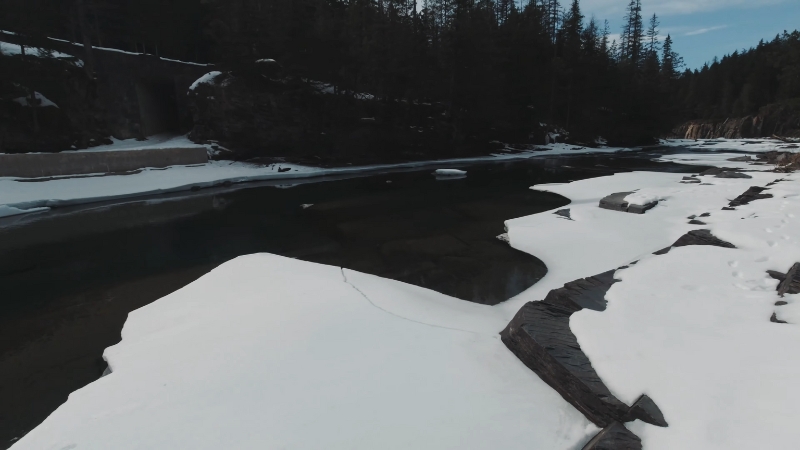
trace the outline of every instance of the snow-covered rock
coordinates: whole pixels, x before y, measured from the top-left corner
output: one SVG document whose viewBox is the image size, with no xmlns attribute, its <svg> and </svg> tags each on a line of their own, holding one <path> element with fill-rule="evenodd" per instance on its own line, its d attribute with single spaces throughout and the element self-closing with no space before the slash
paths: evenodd
<svg viewBox="0 0 800 450">
<path fill-rule="evenodd" d="M 194 91 L 199 85 L 204 84 L 208 84 L 213 83 L 215 78 L 222 74 L 220 71 L 212 71 L 205 74 L 192 83 L 189 88 L 189 91 Z"/>
</svg>

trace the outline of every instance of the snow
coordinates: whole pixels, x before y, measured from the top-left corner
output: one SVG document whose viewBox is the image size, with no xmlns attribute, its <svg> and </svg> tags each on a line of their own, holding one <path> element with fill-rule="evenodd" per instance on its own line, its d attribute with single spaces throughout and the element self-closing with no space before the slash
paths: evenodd
<svg viewBox="0 0 800 450">
<path fill-rule="evenodd" d="M 661 140 L 659 144 L 669 147 L 678 147 L 690 149 L 699 149 L 711 151 L 721 151 L 725 150 L 734 151 L 744 151 L 756 153 L 760 153 L 772 151 L 788 151 L 795 152 L 800 151 L 791 144 L 773 138 L 753 139 L 721 139 L 707 139 L 699 140 L 679 139 Z"/>
<path fill-rule="evenodd" d="M 189 88 L 190 91 L 194 91 L 200 84 L 207 84 L 212 83 L 217 76 L 221 75 L 221 71 L 212 71 L 205 74 L 198 79 L 194 82 L 192 84 Z"/>
<path fill-rule="evenodd" d="M 7 55 L 21 55 L 21 45 L 5 42 L 0 42 L 0 54 Z M 71 62 L 76 66 L 83 67 L 83 61 L 80 59 L 71 55 L 56 51 L 51 51 L 52 57 L 60 59 L 65 59 Z M 25 46 L 26 56 L 41 57 L 49 56 L 47 53 L 38 48 Z"/>
<path fill-rule="evenodd" d="M 606 312 L 584 310 L 573 315 L 570 325 L 599 375 L 617 397 L 629 403 L 645 392 L 658 403 L 671 426 L 662 429 L 639 422 L 628 424 L 650 449 L 795 448 L 800 392 L 794 383 L 800 375 L 800 361 L 794 349 L 800 346 L 800 295 L 786 295 L 787 306 L 777 306 L 776 281 L 766 276 L 766 269 L 785 272 L 800 254 L 800 175 L 750 171 L 751 179 L 703 178 L 705 184 L 680 184 L 683 174 L 631 172 L 561 184 L 542 184 L 532 188 L 568 196 L 571 220 L 565 221 L 551 211 L 506 221 L 507 239 L 513 247 L 537 256 L 548 266 L 548 274 L 530 289 L 495 307 L 464 302 L 418 287 L 357 272 L 264 254 L 240 257 L 222 265 L 194 283 L 128 315 L 120 343 L 104 352 L 113 373 L 78 391 L 48 419 L 14 445 L 14 450 L 36 449 L 217 448 L 500 448 L 577 449 L 598 431 L 504 347 L 497 335 L 524 303 L 543 299 L 548 291 L 574 280 L 637 261 L 641 262 L 616 274 L 622 281 L 610 288 Z M 599 199 L 611 193 L 629 191 L 661 202 L 641 216 L 598 208 Z M 704 228 L 739 248 L 683 247 L 657 257 L 650 253 L 668 246 L 688 231 Z M 775 196 L 727 211 L 720 209 L 751 186 L 762 186 L 782 178 L 769 192 Z M 155 172 L 188 179 L 220 162 L 199 168 L 174 168 Z M 704 226 L 689 225 L 687 216 L 707 213 Z M 228 164 L 237 175 L 256 168 Z M 13 186 L 0 179 L 0 199 Z M 770 323 L 772 312 L 789 324 Z"/>
<path fill-rule="evenodd" d="M 144 169 L 138 173 L 122 175 L 67 177 L 59 177 L 35 183 L 21 182 L 12 177 L 0 178 L 0 205 L 7 205 L 25 211 L 35 207 L 51 207 L 73 205 L 141 196 L 156 195 L 216 186 L 227 183 L 298 180 L 324 176 L 349 176 L 399 170 L 412 170 L 445 165 L 510 161 L 552 155 L 589 153 L 592 149 L 573 147 L 566 144 L 556 144 L 531 151 L 516 153 L 501 153 L 484 157 L 379 165 L 331 168 L 320 168 L 284 163 L 264 165 L 227 161 L 211 161 L 207 164 L 190 166 L 175 166 L 163 169 Z M 133 140 L 115 141 L 111 145 L 94 147 L 83 151 L 118 151 L 197 146 L 184 136 L 160 135 L 143 142 Z M 622 150 L 609 148 L 593 150 L 605 153 Z M 279 173 L 279 168 L 290 169 Z"/>
<path fill-rule="evenodd" d="M 254 62 L 258 63 L 272 63 L 276 62 L 274 59 L 266 58 L 262 59 L 259 59 Z"/>
<path fill-rule="evenodd" d="M 232 260 L 188 286 L 130 314 L 122 332 L 122 341 L 104 352 L 112 373 L 70 395 L 69 400 L 12 448 L 18 450 L 184 448 L 203 449 L 236 448 L 350 449 L 354 448 L 419 449 L 465 448 L 556 449 L 580 448 L 598 430 L 505 348 L 496 332 L 503 322 L 492 314 L 492 307 L 463 302 L 417 287 L 355 272 L 261 253 Z"/>
<path fill-rule="evenodd" d="M 654 202 L 658 202 L 669 198 L 669 192 L 663 192 L 659 189 L 654 190 L 646 188 L 627 195 L 623 200 L 630 204 L 643 206 Z"/>
<path fill-rule="evenodd" d="M 800 233 L 795 222 L 800 216 L 800 176 L 782 175 L 785 180 L 770 188 L 774 198 L 759 200 L 730 212 L 713 209 L 711 217 L 702 219 L 714 235 L 736 245 L 737 249 L 710 247 L 689 247 L 674 249 L 664 256 L 648 256 L 631 268 L 616 272 L 623 281 L 612 287 L 606 297 L 609 301 L 608 311 L 601 313 L 586 310 L 572 316 L 571 326 L 595 368 L 614 394 L 624 401 L 631 401 L 644 391 L 658 403 L 671 427 L 663 429 L 637 424 L 638 432 L 648 449 L 698 448 L 703 449 L 752 448 L 766 445 L 770 448 L 793 448 L 796 444 L 800 392 L 795 383 L 800 375 L 800 361 L 794 349 L 800 346 L 800 317 L 797 306 L 800 296 L 787 296 L 788 307 L 775 306 L 777 281 L 767 276 L 766 270 L 787 271 L 800 255 Z M 770 323 L 769 317 L 774 313 L 791 324 Z M 688 191 L 682 196 L 673 196 L 670 201 L 692 201 Z M 739 182 L 742 192 L 751 184 L 764 186 L 763 179 L 755 183 Z"/>
<path fill-rule="evenodd" d="M 53 102 L 45 97 L 45 96 L 38 92 L 34 92 L 34 95 L 37 100 L 39 100 L 39 104 L 38 107 L 54 107 L 58 108 L 58 106 Z M 32 106 L 29 97 L 20 97 L 13 99 L 13 101 L 20 104 L 24 106 Z"/>
<path fill-rule="evenodd" d="M 0 205 L 0 218 L 29 213 L 46 211 L 50 209 L 46 207 L 23 209 L 5 205 Z"/>
<path fill-rule="evenodd" d="M 174 59 L 167 58 L 163 57 L 160 57 L 161 60 L 178 63 L 204 67 L 213 66 L 213 64 L 199 63 Z"/>
<path fill-rule="evenodd" d="M 467 174 L 467 172 L 463 170 L 455 169 L 437 169 L 434 173 L 435 175 L 440 176 L 463 176 Z"/>
<path fill-rule="evenodd" d="M 194 143 L 188 137 L 188 135 L 177 135 L 169 133 L 163 133 L 147 137 L 147 140 L 141 141 L 133 139 L 120 140 L 110 136 L 113 143 L 101 145 L 81 150 L 76 150 L 79 152 L 94 152 L 117 151 L 151 150 L 155 149 L 178 148 L 206 147 L 206 145 Z"/>
</svg>

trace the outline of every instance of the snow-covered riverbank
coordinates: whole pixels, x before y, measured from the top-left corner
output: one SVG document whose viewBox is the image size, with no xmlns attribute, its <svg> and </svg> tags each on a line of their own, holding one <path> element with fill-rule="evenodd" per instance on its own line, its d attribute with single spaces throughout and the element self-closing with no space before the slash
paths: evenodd
<svg viewBox="0 0 800 450">
<path fill-rule="evenodd" d="M 617 397 L 629 404 L 645 392 L 661 407 L 670 426 L 664 429 L 636 422 L 627 425 L 643 439 L 644 449 L 722 449 L 755 447 L 792 448 L 798 436 L 791 424 L 800 417 L 796 409 L 800 392 L 791 382 L 800 375 L 800 359 L 793 350 L 800 342 L 800 308 L 797 294 L 779 298 L 766 270 L 787 271 L 800 255 L 800 175 L 749 171 L 750 179 L 701 176 L 702 183 L 682 184 L 683 174 L 636 172 L 534 188 L 570 197 L 569 218 L 549 212 L 507 221 L 510 244 L 543 260 L 550 270 L 543 280 L 516 297 L 495 307 L 467 303 L 414 286 L 351 271 L 263 254 L 236 258 L 192 284 L 131 314 L 122 333 L 123 341 L 104 353 L 113 373 L 72 394 L 67 402 L 16 445 L 14 449 L 239 448 L 495 448 L 578 449 L 599 430 L 505 349 L 497 334 L 526 302 L 542 300 L 548 291 L 577 278 L 586 277 L 639 260 L 634 267 L 619 271 L 605 312 L 585 310 L 574 314 L 570 326 L 601 377 Z M 600 209 L 597 202 L 610 193 L 632 191 L 643 198 L 660 198 L 659 205 L 642 215 Z M 687 232 L 704 228 L 738 248 L 683 247 L 661 256 L 652 256 Z M 782 178 L 767 191 L 774 196 L 729 210 L 721 209 L 751 186 L 764 186 Z M 688 224 L 692 215 L 706 224 Z M 769 321 L 772 313 L 787 324 Z"/>
<path fill-rule="evenodd" d="M 326 176 L 344 176 L 447 166 L 463 167 L 471 164 L 510 161 L 539 157 L 596 153 L 609 153 L 628 150 L 620 148 L 590 148 L 559 144 L 552 144 L 527 151 L 502 153 L 481 157 L 376 165 L 329 168 L 313 167 L 287 163 L 276 163 L 267 165 L 228 161 L 214 161 L 201 165 L 168 167 L 164 169 L 146 169 L 128 174 L 102 174 L 33 180 L 0 177 L 0 217 L 31 212 L 40 212 L 47 208 L 177 192 L 223 185 L 264 181 L 281 181 L 291 185 L 291 180 L 304 180 Z M 155 139 L 147 145 L 135 142 L 117 141 L 113 145 L 96 147 L 88 151 L 131 151 L 195 145 L 182 137 Z"/>
</svg>

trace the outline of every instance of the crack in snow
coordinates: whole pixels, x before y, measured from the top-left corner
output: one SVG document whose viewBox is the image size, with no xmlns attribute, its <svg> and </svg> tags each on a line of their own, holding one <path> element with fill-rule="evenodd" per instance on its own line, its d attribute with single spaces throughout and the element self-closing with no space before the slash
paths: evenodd
<svg viewBox="0 0 800 450">
<path fill-rule="evenodd" d="M 344 282 L 349 285 L 363 297 L 374 307 L 382 311 L 398 318 L 404 320 L 436 328 L 462 332 L 497 338 L 494 336 L 473 331 L 439 325 L 419 321 L 399 315 L 380 306 L 375 303 L 361 290 L 348 280 L 344 272 L 344 268 L 340 267 L 343 279 Z"/>
</svg>

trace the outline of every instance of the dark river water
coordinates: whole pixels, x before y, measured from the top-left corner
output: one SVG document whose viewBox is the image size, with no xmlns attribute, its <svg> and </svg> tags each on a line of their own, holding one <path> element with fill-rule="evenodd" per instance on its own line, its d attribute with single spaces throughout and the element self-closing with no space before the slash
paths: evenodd
<svg viewBox="0 0 800 450">
<path fill-rule="evenodd" d="M 613 155 L 552 158 L 467 166 L 467 178 L 437 181 L 431 169 L 374 174 L 348 179 L 324 179 L 291 186 L 262 183 L 132 200 L 119 204 L 98 204 L 64 208 L 42 214 L 0 219 L 0 448 L 4 448 L 43 420 L 74 391 L 97 379 L 106 367 L 101 357 L 104 349 L 118 342 L 127 313 L 181 288 L 222 263 L 239 255 L 266 252 L 349 268 L 430 288 L 466 300 L 494 305 L 521 292 L 539 280 L 548 270 L 539 259 L 515 250 L 495 237 L 504 232 L 504 220 L 550 210 L 570 203 L 562 196 L 529 190 L 533 184 L 564 182 L 632 170 L 691 172 L 699 168 L 651 162 L 647 153 L 631 152 Z"/>
</svg>

